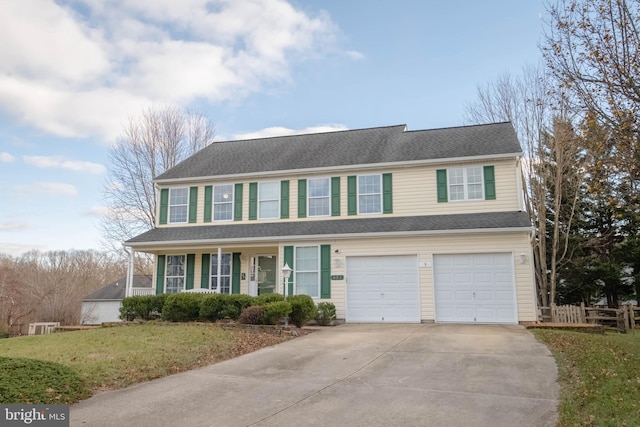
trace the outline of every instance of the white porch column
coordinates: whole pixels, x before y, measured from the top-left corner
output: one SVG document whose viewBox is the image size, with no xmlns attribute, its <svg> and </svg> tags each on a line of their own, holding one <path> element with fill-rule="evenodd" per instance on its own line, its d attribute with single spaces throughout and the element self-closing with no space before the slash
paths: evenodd
<svg viewBox="0 0 640 427">
<path fill-rule="evenodd" d="M 217 283 L 216 292 L 220 294 L 221 280 L 221 263 L 222 251 L 221 247 L 218 247 L 217 258 Z"/>
<path fill-rule="evenodd" d="M 132 290 L 133 286 L 133 277 L 135 257 L 135 250 L 130 247 L 128 251 L 126 247 L 124 247 L 125 252 L 129 255 L 129 259 L 127 265 L 127 273 L 125 282 L 125 297 L 132 296 L 133 292 Z"/>
</svg>

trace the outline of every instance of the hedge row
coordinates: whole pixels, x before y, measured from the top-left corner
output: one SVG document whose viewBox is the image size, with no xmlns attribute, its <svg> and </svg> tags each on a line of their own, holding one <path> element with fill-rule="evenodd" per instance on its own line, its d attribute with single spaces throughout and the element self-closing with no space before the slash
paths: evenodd
<svg viewBox="0 0 640 427">
<path fill-rule="evenodd" d="M 319 324 L 329 324 L 335 317 L 335 307 L 332 303 L 322 302 L 316 306 L 311 297 L 304 295 L 296 295 L 285 298 L 280 294 L 268 294 L 255 297 L 242 294 L 213 294 L 180 293 L 148 296 L 136 296 L 124 298 L 120 311 L 120 318 L 129 321 L 137 319 L 149 320 L 160 318 L 169 321 L 179 322 L 196 321 L 208 321 L 213 322 L 227 318 L 243 321 L 245 323 L 263 323 L 272 324 L 276 323 L 283 317 L 287 316 L 293 324 L 300 327 L 311 319 L 316 319 Z M 253 309 L 241 318 L 242 313 L 251 307 L 262 307 L 262 309 Z"/>
</svg>

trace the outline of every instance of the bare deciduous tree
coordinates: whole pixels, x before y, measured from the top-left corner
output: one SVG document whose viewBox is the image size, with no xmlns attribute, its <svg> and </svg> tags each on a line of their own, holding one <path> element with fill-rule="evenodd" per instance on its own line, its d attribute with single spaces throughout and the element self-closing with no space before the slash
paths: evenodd
<svg viewBox="0 0 640 427">
<path fill-rule="evenodd" d="M 175 107 L 151 107 L 143 111 L 140 117 L 129 119 L 118 142 L 111 150 L 108 180 L 105 185 L 104 195 L 108 212 L 102 219 L 100 224 L 104 239 L 109 247 L 118 250 L 122 242 L 155 226 L 156 204 L 156 193 L 152 180 L 157 176 L 186 158 L 213 142 L 215 135 L 213 123 L 204 115 L 185 112 Z"/>
</svg>

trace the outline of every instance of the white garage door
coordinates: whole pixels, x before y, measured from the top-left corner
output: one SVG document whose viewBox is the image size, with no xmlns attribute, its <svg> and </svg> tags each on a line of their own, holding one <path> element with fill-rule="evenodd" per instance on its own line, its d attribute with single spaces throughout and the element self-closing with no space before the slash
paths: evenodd
<svg viewBox="0 0 640 427">
<path fill-rule="evenodd" d="M 517 323 L 517 317 L 513 271 L 513 256 L 509 253 L 488 254 L 434 255 L 434 270 L 436 322 L 489 323 Z"/>
<path fill-rule="evenodd" d="M 346 321 L 351 322 L 420 322 L 420 307 L 417 256 L 374 256 L 370 257 L 347 257 L 347 279 Z"/>
</svg>

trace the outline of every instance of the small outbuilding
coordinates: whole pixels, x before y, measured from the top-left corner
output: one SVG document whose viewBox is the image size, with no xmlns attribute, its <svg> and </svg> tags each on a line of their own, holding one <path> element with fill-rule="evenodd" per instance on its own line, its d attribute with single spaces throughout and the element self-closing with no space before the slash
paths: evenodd
<svg viewBox="0 0 640 427">
<path fill-rule="evenodd" d="M 94 325 L 106 322 L 120 322 L 119 311 L 126 293 L 126 276 L 122 278 L 88 295 L 82 300 L 81 313 L 81 324 L 86 325 Z M 133 275 L 133 288 L 152 288 L 152 277 L 144 275 Z"/>
</svg>

